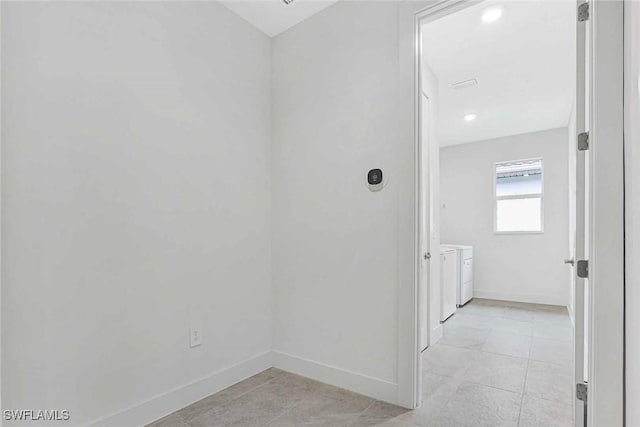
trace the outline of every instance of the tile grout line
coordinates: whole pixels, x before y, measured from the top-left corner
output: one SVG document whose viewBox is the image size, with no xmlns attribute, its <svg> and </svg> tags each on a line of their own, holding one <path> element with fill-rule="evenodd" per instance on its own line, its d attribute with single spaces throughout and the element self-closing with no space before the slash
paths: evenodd
<svg viewBox="0 0 640 427">
<path fill-rule="evenodd" d="M 525 373 L 524 381 L 523 386 L 523 390 L 521 398 L 520 408 L 518 418 L 518 426 L 520 426 L 521 420 L 524 401 L 525 396 L 526 392 L 526 385 L 528 376 L 529 366 L 530 359 L 528 357 L 527 361 L 527 365 Z"/>
<path fill-rule="evenodd" d="M 359 416 L 363 414 L 369 409 L 376 403 L 380 401 L 379 400 L 373 399 L 373 400 L 370 405 L 369 405 L 362 411 L 357 415 Z"/>
<path fill-rule="evenodd" d="M 437 411 L 433 414 L 433 419 L 437 419 L 440 414 L 452 399 L 453 397 L 458 391 L 462 382 L 459 378 L 455 378 L 451 377 L 457 382 L 455 389 L 446 400 L 443 405 L 440 406 Z"/>
<path fill-rule="evenodd" d="M 533 338 L 532 338 L 529 343 L 529 348 L 527 358 L 527 369 L 526 367 L 524 382 L 523 387 L 523 391 L 521 399 L 520 409 L 518 419 L 518 426 L 520 426 L 523 408 L 526 391 L 526 387 L 529 370 L 530 363 L 531 359 L 531 352 L 533 345 Z"/>
<path fill-rule="evenodd" d="M 483 350 L 480 348 L 464 347 L 446 343 L 442 343 L 438 342 L 436 345 L 447 346 L 445 347 L 450 347 L 472 351 L 476 351 L 488 354 L 514 358 L 519 359 L 523 359 L 527 360 L 528 358 L 529 357 L 520 356 L 516 356 L 508 354 L 493 352 L 485 350 Z M 550 362 L 548 363 L 552 363 L 554 362 Z M 446 376 L 448 375 L 444 375 L 442 376 Z M 441 375 L 443 374 L 438 374 Z"/>
<path fill-rule="evenodd" d="M 304 403 L 310 400 L 310 399 L 309 395 L 295 405 L 289 408 L 288 408 L 280 414 L 275 417 L 266 423 L 260 426 L 265 427 L 273 423 L 277 420 L 292 412 L 295 409 L 300 406 Z M 296 375 L 298 374 L 294 374 L 292 375 Z M 285 372 L 287 371 L 282 371 Z M 311 380 L 314 381 L 316 380 Z"/>
<path fill-rule="evenodd" d="M 362 411 L 355 415 L 353 421 L 352 421 L 347 425 L 349 426 L 353 425 L 360 417 L 376 403 L 380 401 L 373 399 L 373 401 Z"/>
<path fill-rule="evenodd" d="M 516 394 L 525 394 L 523 393 L 519 393 L 516 391 L 511 390 L 503 388 L 493 385 L 489 385 L 475 381 L 465 380 L 461 382 L 465 382 L 470 384 L 479 385 L 483 387 L 492 388 L 492 389 L 506 392 Z"/>
<path fill-rule="evenodd" d="M 282 374 L 281 373 L 271 378 L 263 383 L 256 386 L 250 389 L 243 393 L 242 393 L 235 397 L 231 399 L 231 401 L 235 400 L 252 392 L 270 383 Z"/>
<path fill-rule="evenodd" d="M 430 374 L 443 377 L 454 380 L 459 383 L 467 383 L 471 384 L 478 385 L 496 390 L 502 391 L 515 394 L 523 394 L 516 391 L 511 390 L 493 385 L 490 385 L 483 383 L 466 379 L 465 380 L 464 375 L 458 376 L 453 376 L 443 375 L 435 372 L 427 371 Z M 458 385 L 455 389 L 457 390 Z M 526 372 L 525 375 L 526 377 Z"/>
<path fill-rule="evenodd" d="M 572 408 L 572 405 L 561 401 L 547 398 L 540 396 L 536 396 L 527 394 L 527 396 L 528 396 L 534 399 L 546 401 L 544 402 L 550 402 L 565 406 L 571 406 Z"/>
<path fill-rule="evenodd" d="M 299 404 L 287 409 L 280 414 L 276 416 L 275 417 L 264 424 L 261 424 L 262 427 L 265 427 L 271 424 L 277 420 L 292 412 L 292 410 L 298 406 Z"/>
</svg>

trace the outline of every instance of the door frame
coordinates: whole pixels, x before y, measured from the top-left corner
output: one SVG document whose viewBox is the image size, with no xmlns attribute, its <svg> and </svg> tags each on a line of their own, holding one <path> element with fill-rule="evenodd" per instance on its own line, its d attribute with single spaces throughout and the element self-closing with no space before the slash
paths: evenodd
<svg viewBox="0 0 640 427">
<path fill-rule="evenodd" d="M 420 221 L 419 234 L 420 255 L 418 276 L 419 284 L 418 290 L 419 296 L 419 315 L 421 319 L 420 326 L 419 351 L 423 351 L 432 344 L 432 331 L 430 319 L 431 311 L 430 307 L 431 295 L 431 280 L 433 276 L 431 261 L 433 257 L 431 245 L 430 213 L 428 202 L 431 198 L 431 178 L 429 173 L 423 168 L 425 147 L 429 146 L 431 124 L 424 126 L 423 118 L 427 120 L 430 107 L 431 99 L 422 87 L 419 95 L 420 99 L 419 108 L 420 120 L 419 137 L 420 141 L 418 159 L 420 175 L 418 190 L 420 194 L 419 217 Z M 427 156 L 428 163 L 432 162 L 430 152 Z M 424 225 L 429 229 L 425 239 Z M 427 286 L 422 286 L 426 274 Z M 424 258 L 426 253 L 430 253 L 428 258 Z M 426 198 L 428 204 L 422 204 Z M 424 134 L 426 128 L 426 137 Z"/>
<path fill-rule="evenodd" d="M 478 0 L 437 0 L 429 2 L 406 2 L 415 9 L 409 11 L 409 16 L 413 24 L 411 41 L 413 42 L 411 59 L 413 63 L 413 80 L 411 88 L 412 92 L 414 120 L 414 192 L 413 196 L 414 210 L 414 246 L 414 282 L 407 299 L 411 301 L 409 307 L 412 307 L 411 327 L 404 331 L 402 315 L 399 320 L 400 326 L 399 334 L 398 387 L 398 403 L 412 409 L 420 406 L 422 396 L 421 371 L 421 347 L 422 309 L 427 311 L 427 326 L 430 347 L 433 336 L 432 332 L 430 302 L 427 307 L 421 307 L 422 258 L 422 247 L 421 237 L 423 233 L 421 222 L 423 205 L 426 210 L 427 225 L 434 223 L 429 215 L 431 203 L 428 199 L 422 204 L 423 187 L 421 174 L 425 173 L 422 163 L 422 150 L 430 147 L 430 138 L 426 138 L 426 143 L 422 143 L 421 103 L 423 94 L 430 98 L 422 86 L 420 67 L 422 38 L 421 33 L 421 24 L 434 20 L 476 4 Z M 429 273 L 427 277 L 427 295 L 430 301 L 432 284 L 430 280 L 432 263 L 434 259 L 433 248 L 430 248 L 432 253 L 429 262 Z M 405 299 L 399 298 L 399 313 L 406 312 Z M 429 234 L 429 247 L 432 238 Z M 401 65 L 408 65 L 401 60 Z M 401 25 L 401 41 L 403 27 Z M 400 22 L 406 22 L 401 17 Z M 407 330 L 412 333 L 406 335 Z"/>
<path fill-rule="evenodd" d="M 588 290 L 590 295 L 588 364 L 589 380 L 587 419 L 587 426 L 621 426 L 624 422 L 624 227 L 623 80 L 624 54 L 623 50 L 624 30 L 623 2 L 619 0 L 591 0 L 588 26 L 591 81 L 588 101 L 591 107 L 589 130 L 590 147 L 587 153 L 589 166 L 589 229 L 590 233 Z"/>
<path fill-rule="evenodd" d="M 589 223 L 591 241 L 589 252 L 589 292 L 591 296 L 589 311 L 590 324 L 589 367 L 588 426 L 622 425 L 624 400 L 624 225 L 623 114 L 623 4 L 621 0 L 591 0 L 589 26 L 592 81 L 590 96 L 592 111 L 590 130 L 591 149 L 587 152 L 590 170 L 589 193 L 590 202 Z M 420 149 L 420 103 L 421 89 L 420 66 L 421 44 L 421 24 L 458 11 L 478 2 L 461 0 L 443 0 L 425 4 L 416 2 L 417 6 L 408 12 L 413 22 L 412 39 L 414 135 L 414 229 L 420 234 L 420 178 L 421 174 Z M 398 393 L 398 401 L 408 407 L 418 407 L 420 403 L 421 387 L 420 375 L 421 363 L 419 344 L 420 324 L 419 306 L 420 266 L 420 239 L 414 239 L 414 285 L 406 299 L 400 298 L 400 310 L 406 309 L 404 301 L 411 301 L 413 322 L 408 327 L 409 335 L 400 333 Z M 401 68 L 409 69 L 404 61 L 410 59 L 401 55 Z M 404 32 L 400 27 L 401 41 Z"/>
</svg>

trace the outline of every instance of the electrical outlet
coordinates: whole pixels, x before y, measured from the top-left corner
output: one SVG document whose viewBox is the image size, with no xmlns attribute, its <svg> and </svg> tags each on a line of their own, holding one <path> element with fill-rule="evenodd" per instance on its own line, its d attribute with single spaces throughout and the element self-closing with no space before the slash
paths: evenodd
<svg viewBox="0 0 640 427">
<path fill-rule="evenodd" d="M 190 345 L 191 348 L 199 346 L 202 344 L 202 331 L 200 327 L 192 327 L 189 329 Z"/>
</svg>

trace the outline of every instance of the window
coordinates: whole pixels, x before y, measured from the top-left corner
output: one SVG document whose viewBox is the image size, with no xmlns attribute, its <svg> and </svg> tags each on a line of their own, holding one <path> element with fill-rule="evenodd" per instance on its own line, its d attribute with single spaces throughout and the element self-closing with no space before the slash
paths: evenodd
<svg viewBox="0 0 640 427">
<path fill-rule="evenodd" d="M 541 233 L 543 229 L 543 170 L 542 159 L 530 159 L 526 160 L 496 163 L 494 171 L 495 187 L 494 228 L 495 233 Z"/>
</svg>

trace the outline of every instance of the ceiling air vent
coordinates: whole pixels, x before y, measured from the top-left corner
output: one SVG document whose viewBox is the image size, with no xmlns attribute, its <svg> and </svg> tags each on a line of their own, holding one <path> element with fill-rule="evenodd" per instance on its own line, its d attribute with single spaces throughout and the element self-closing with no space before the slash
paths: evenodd
<svg viewBox="0 0 640 427">
<path fill-rule="evenodd" d="M 476 79 L 470 79 L 468 80 L 462 81 L 454 83 L 451 84 L 451 86 L 454 90 L 458 90 L 468 88 L 477 85 L 478 83 Z"/>
</svg>

